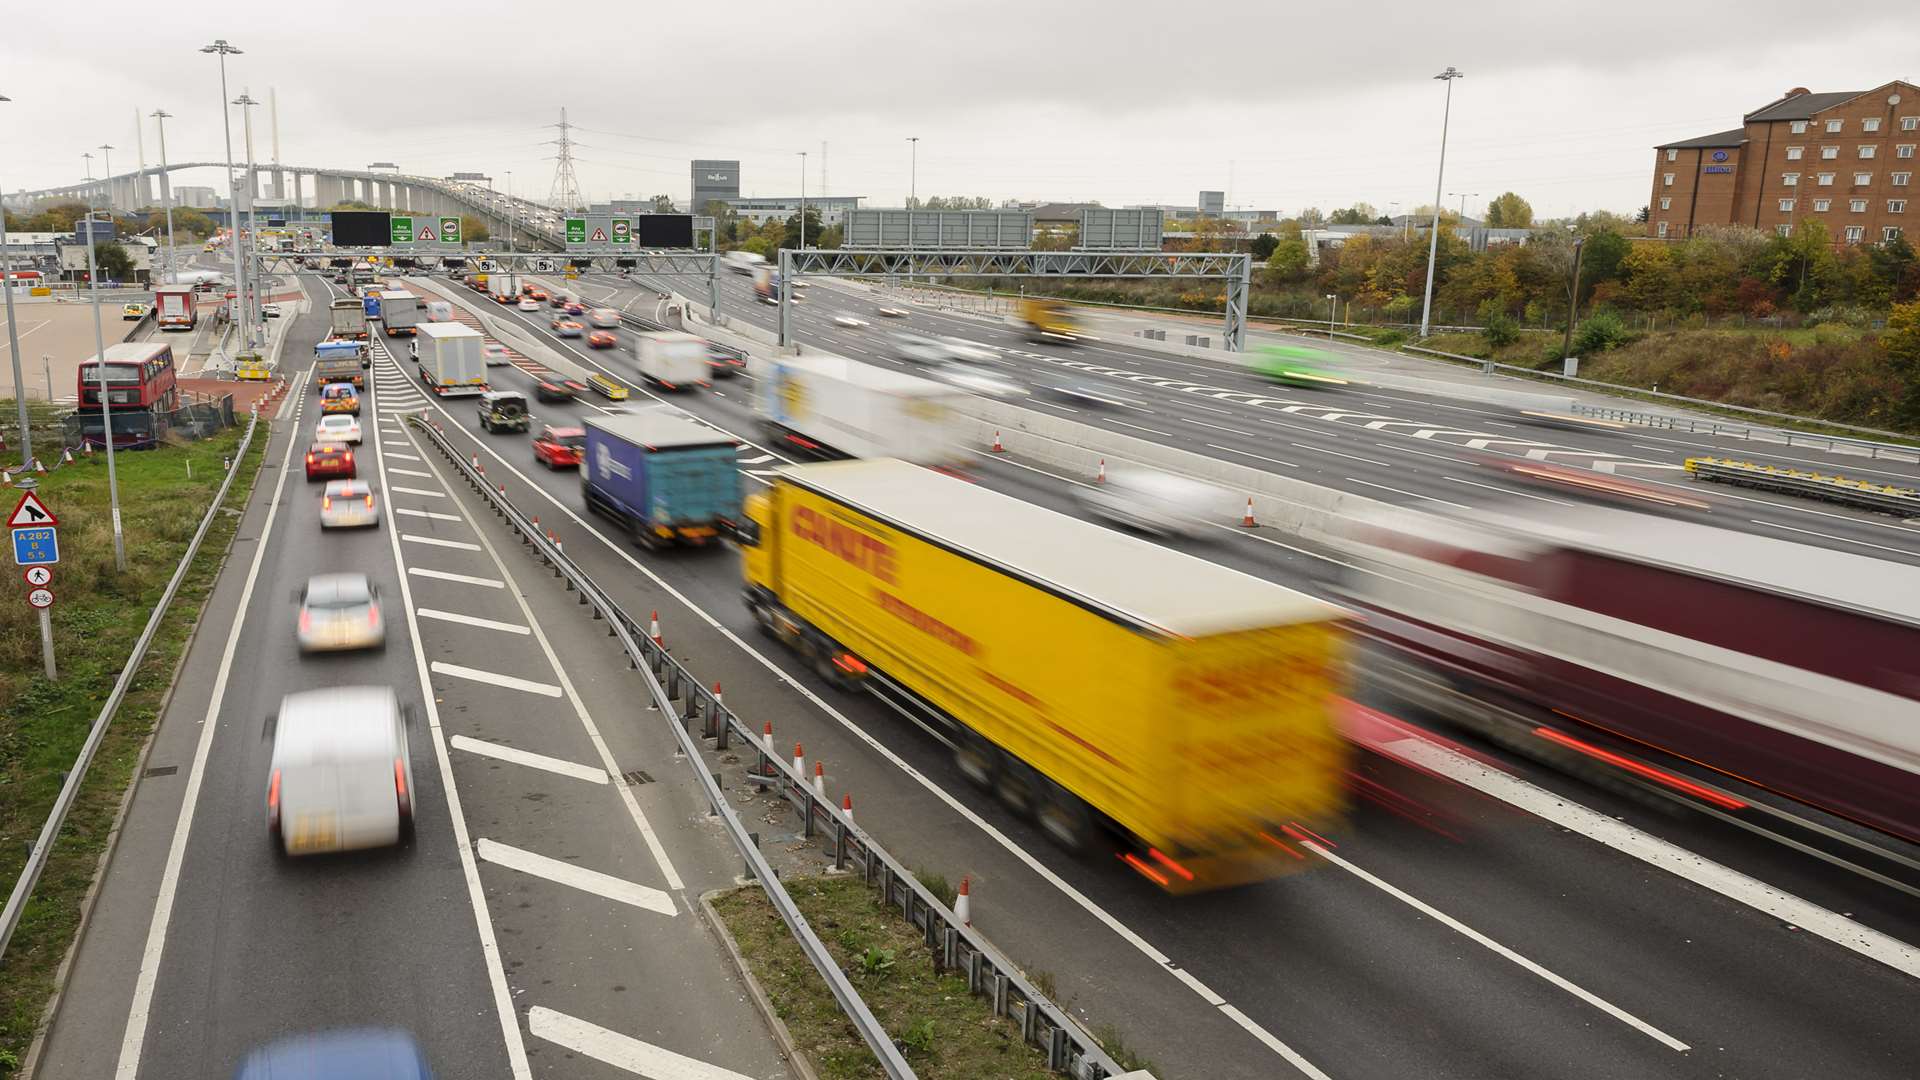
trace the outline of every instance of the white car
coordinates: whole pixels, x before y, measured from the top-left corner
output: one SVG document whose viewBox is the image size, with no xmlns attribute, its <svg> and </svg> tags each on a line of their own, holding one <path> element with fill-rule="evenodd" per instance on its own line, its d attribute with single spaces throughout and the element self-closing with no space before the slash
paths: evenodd
<svg viewBox="0 0 1920 1080">
<path fill-rule="evenodd" d="M 878 308 L 877 313 L 883 317 L 896 318 L 904 318 L 909 316 L 910 312 L 906 309 L 897 307 L 888 306 Z"/>
<path fill-rule="evenodd" d="M 592 326 L 598 328 L 618 328 L 620 324 L 619 312 L 611 308 L 596 308 L 589 311 L 587 318 Z"/>
<path fill-rule="evenodd" d="M 482 350 L 485 363 L 489 367 L 509 365 L 512 361 L 508 349 L 501 343 L 489 341 L 482 344 Z"/>
<path fill-rule="evenodd" d="M 358 480 L 332 480 L 327 483 L 323 497 L 321 511 L 321 527 L 330 528 L 369 526 L 378 528 L 379 518 L 375 498 L 368 483 Z"/>
<path fill-rule="evenodd" d="M 378 601 L 378 591 L 361 572 L 318 574 L 310 578 L 298 595 L 300 605 L 297 626 L 297 639 L 302 652 L 335 651 L 380 648 L 385 644 L 385 628 Z"/>
<path fill-rule="evenodd" d="M 518 309 L 522 311 L 531 311 L 536 312 L 540 310 L 540 305 L 538 301 L 530 297 L 523 297 L 518 304 Z"/>
<path fill-rule="evenodd" d="M 1007 376 L 986 365 L 964 362 L 948 362 L 929 367 L 927 374 L 954 386 L 985 397 L 998 398 L 1026 397 L 1029 392 Z"/>
<path fill-rule="evenodd" d="M 285 695 L 273 724 L 273 749 L 266 796 L 267 827 L 278 852 L 291 857 L 407 843 L 413 835 L 413 791 L 405 712 L 391 688 L 349 685 Z"/>
<path fill-rule="evenodd" d="M 323 417 L 316 428 L 315 443 L 344 443 L 358 445 L 362 443 L 362 427 L 357 417 L 345 414 L 331 414 Z"/>
<path fill-rule="evenodd" d="M 1144 470 L 1127 470 L 1111 472 L 1104 483 L 1088 486 L 1075 486 L 1073 494 L 1084 510 L 1092 516 L 1147 534 L 1195 537 L 1206 535 L 1209 521 L 1225 521 L 1231 517 L 1231 498 L 1216 488 L 1188 478 Z"/>
<path fill-rule="evenodd" d="M 833 317 L 834 324 L 843 328 L 856 329 L 863 328 L 869 325 L 866 321 L 848 314 L 838 314 Z"/>
</svg>

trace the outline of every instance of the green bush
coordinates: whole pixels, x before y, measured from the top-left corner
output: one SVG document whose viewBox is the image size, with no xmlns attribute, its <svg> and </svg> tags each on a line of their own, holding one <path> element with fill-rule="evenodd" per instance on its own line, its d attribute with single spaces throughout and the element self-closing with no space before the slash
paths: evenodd
<svg viewBox="0 0 1920 1080">
<path fill-rule="evenodd" d="M 1573 347 L 1575 355 L 1590 356 L 1616 348 L 1627 343 L 1630 337 L 1627 327 L 1618 314 L 1610 310 L 1601 310 L 1581 321 L 1574 335 Z"/>
<path fill-rule="evenodd" d="M 1488 345 L 1495 350 L 1514 344 L 1520 337 L 1519 325 L 1503 311 L 1494 310 L 1485 315 L 1483 335 Z"/>
</svg>

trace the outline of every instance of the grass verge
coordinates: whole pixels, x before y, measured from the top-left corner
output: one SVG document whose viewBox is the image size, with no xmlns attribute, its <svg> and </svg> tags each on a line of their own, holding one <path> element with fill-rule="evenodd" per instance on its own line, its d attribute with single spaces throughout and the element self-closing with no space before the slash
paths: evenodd
<svg viewBox="0 0 1920 1080">
<path fill-rule="evenodd" d="M 129 570 L 114 571 L 106 469 L 102 454 L 41 477 L 40 493 L 60 520 L 62 562 L 55 569 L 53 623 L 59 681 L 43 678 L 37 617 L 22 603 L 0 604 L 0 883 L 10 889 L 75 757 L 223 477 L 222 460 L 237 448 L 243 427 L 204 441 L 115 455 Z M 0 1077 L 12 1075 L 25 1053 L 54 986 L 122 799 L 190 636 L 221 568 L 242 514 L 218 513 L 102 743 L 0 968 Z M 262 424 L 223 506 L 244 510 L 268 441 Z"/>
<path fill-rule="evenodd" d="M 987 999 L 970 995 L 963 975 L 934 972 L 931 953 L 917 929 L 881 905 L 858 877 L 806 877 L 784 879 L 786 888 L 878 1020 L 894 1038 L 918 1074 L 931 1080 L 1053 1080 L 1041 1051 L 1022 1043 L 1016 1023 L 993 1015 Z M 822 1080 L 869 1080 L 885 1074 L 760 888 L 746 886 L 715 897 L 713 903 L 779 1017 Z"/>
</svg>

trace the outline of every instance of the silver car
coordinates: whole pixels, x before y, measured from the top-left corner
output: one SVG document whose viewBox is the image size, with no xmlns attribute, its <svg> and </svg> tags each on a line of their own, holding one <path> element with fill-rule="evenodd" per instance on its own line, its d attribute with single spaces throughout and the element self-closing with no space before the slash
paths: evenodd
<svg viewBox="0 0 1920 1080">
<path fill-rule="evenodd" d="M 348 572 L 316 575 L 297 593 L 300 606 L 297 628 L 298 643 L 303 652 L 334 651 L 382 648 L 385 642 L 384 620 L 379 606 L 378 591 L 363 573 Z"/>
<path fill-rule="evenodd" d="M 1074 487 L 1074 497 L 1089 515 L 1146 534 L 1198 538 L 1209 534 L 1209 522 L 1228 521 L 1232 500 L 1219 489 L 1189 478 L 1146 470 L 1122 469 L 1110 473 L 1105 482 L 1088 487 Z"/>
<path fill-rule="evenodd" d="M 999 370 L 984 364 L 955 361 L 936 364 L 927 371 L 930 376 L 972 393 L 991 398 L 1011 398 L 1027 396 L 1028 391 Z"/>
<path fill-rule="evenodd" d="M 378 527 L 379 517 L 375 498 L 369 485 L 363 480 L 329 480 L 323 495 L 321 511 L 321 524 L 323 528 L 359 527 L 363 526 Z"/>
<path fill-rule="evenodd" d="M 351 686 L 301 692 L 284 696 L 273 724 L 273 746 L 266 802 L 268 830 L 278 852 L 289 856 L 335 852 L 405 843 L 413 834 L 413 783 L 406 730 L 406 714 L 392 688 Z"/>
</svg>

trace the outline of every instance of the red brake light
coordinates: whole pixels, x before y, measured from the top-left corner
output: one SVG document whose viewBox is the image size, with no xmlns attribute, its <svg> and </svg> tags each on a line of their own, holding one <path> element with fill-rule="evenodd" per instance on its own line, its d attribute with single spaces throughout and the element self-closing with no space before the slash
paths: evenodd
<svg viewBox="0 0 1920 1080">
<path fill-rule="evenodd" d="M 1131 852 L 1120 853 L 1120 858 L 1139 873 L 1163 887 L 1167 887 L 1170 883 L 1168 878 L 1154 870 Z"/>
<path fill-rule="evenodd" d="M 1149 848 L 1149 854 L 1154 860 L 1173 871 L 1187 881 L 1194 881 L 1194 875 L 1179 863 L 1155 848 Z"/>
<path fill-rule="evenodd" d="M 410 794 L 407 786 L 405 764 L 401 758 L 395 758 L 394 763 L 394 778 L 397 800 L 403 813 L 410 813 Z"/>
<path fill-rule="evenodd" d="M 312 618 L 310 611 L 303 608 L 299 617 L 299 625 L 300 631 L 304 633 L 310 630 Z"/>
<path fill-rule="evenodd" d="M 333 502 L 331 495 L 325 495 L 323 498 L 323 510 L 329 510 L 332 508 Z"/>
<path fill-rule="evenodd" d="M 365 498 L 366 507 L 370 510 L 372 510 L 374 506 L 374 498 L 370 491 Z"/>
<path fill-rule="evenodd" d="M 376 604 L 368 604 L 369 618 L 369 625 L 377 625 L 379 618 L 379 610 Z"/>
<path fill-rule="evenodd" d="M 271 776 L 267 804 L 269 823 L 270 828 L 277 825 L 279 816 L 281 777 L 281 770 L 273 769 Z"/>
<path fill-rule="evenodd" d="M 306 461 L 309 466 L 315 462 L 315 455 L 310 452 L 306 456 Z"/>
<path fill-rule="evenodd" d="M 841 670 L 850 674 L 861 675 L 865 674 L 868 669 L 866 664 L 855 656 L 849 653 L 843 653 L 834 658 L 834 664 Z"/>
</svg>

